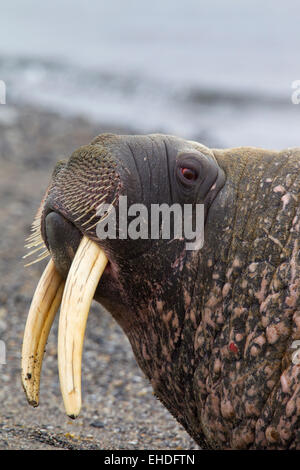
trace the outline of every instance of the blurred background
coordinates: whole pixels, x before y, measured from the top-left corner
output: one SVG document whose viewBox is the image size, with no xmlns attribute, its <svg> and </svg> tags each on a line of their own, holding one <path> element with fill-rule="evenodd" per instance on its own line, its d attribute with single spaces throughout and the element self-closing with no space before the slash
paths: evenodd
<svg viewBox="0 0 300 470">
<path fill-rule="evenodd" d="M 209 0 L 153 0 L 149 2 L 138 0 L 88 0 L 54 0 L 45 3 L 34 0 L 1 1 L 0 30 L 0 78 L 7 83 L 7 103 L 27 103 L 70 115 L 82 115 L 97 122 L 129 129 L 139 133 L 160 132 L 176 134 L 188 138 L 196 138 L 215 146 L 228 146 L 249 145 L 276 148 L 299 145 L 300 106 L 291 104 L 292 82 L 300 78 L 299 55 L 299 25 L 300 3 L 295 0 Z"/>
<path fill-rule="evenodd" d="M 57 318 L 49 337 L 42 374 L 40 407 L 33 409 L 27 404 L 21 385 L 20 374 L 21 351 L 24 328 L 33 293 L 47 260 L 25 268 L 24 247 L 36 211 L 47 186 L 55 163 L 102 132 L 131 133 L 168 133 L 197 140 L 209 146 L 220 147 L 247 145 L 278 149 L 299 145 L 300 105 L 292 104 L 292 94 L 296 92 L 296 102 L 300 97 L 298 90 L 292 89 L 292 83 L 300 78 L 299 22 L 300 2 L 293 0 L 96 0 L 2 0 L 0 11 L 0 83 L 6 83 L 6 104 L 0 104 L 0 339 L 6 346 L 6 364 L 0 364 L 0 449 L 22 448 L 33 449 L 193 449 L 198 447 L 182 428 L 152 395 L 152 389 L 137 366 L 127 339 L 115 321 L 98 305 L 93 305 L 88 319 L 83 359 L 83 409 L 78 419 L 71 421 L 65 416 L 59 387 L 57 365 Z"/>
</svg>

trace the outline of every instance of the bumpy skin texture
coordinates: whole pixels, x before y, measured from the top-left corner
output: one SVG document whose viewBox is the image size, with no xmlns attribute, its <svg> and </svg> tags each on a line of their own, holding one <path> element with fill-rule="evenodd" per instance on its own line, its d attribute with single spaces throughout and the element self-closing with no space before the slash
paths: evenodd
<svg viewBox="0 0 300 470">
<path fill-rule="evenodd" d="M 300 181 L 300 149 L 290 149 L 280 152 L 251 148 L 216 150 L 169 136 L 120 136 L 104 135 L 73 154 L 68 164 L 62 163 L 56 170 L 43 208 L 42 233 L 60 271 L 65 278 L 79 241 L 78 233 L 85 233 L 103 247 L 110 261 L 110 271 L 104 274 L 95 296 L 113 315 L 127 334 L 139 365 L 151 382 L 157 396 L 177 419 L 203 448 L 264 449 L 300 449 L 300 366 L 292 362 L 292 343 L 300 338 L 300 270 L 299 247 L 300 215 L 299 197 Z M 204 249 L 186 252 L 184 240 L 126 241 L 99 241 L 94 228 L 88 231 L 86 222 L 93 213 L 83 216 L 82 203 L 74 209 L 79 195 L 90 194 L 87 206 L 95 202 L 103 192 L 97 186 L 106 165 L 113 185 L 107 191 L 107 199 L 114 202 L 119 194 L 127 194 L 129 202 L 160 203 L 185 202 L 204 203 L 206 208 L 205 237 Z M 176 182 L 176 161 L 182 152 L 199 154 L 203 171 L 207 177 L 201 180 L 195 191 L 183 193 Z M 49 218 L 49 235 L 45 218 L 53 210 L 72 223 L 65 232 L 75 233 L 62 243 L 52 232 Z M 65 245 L 60 256 L 55 245 Z"/>
<path fill-rule="evenodd" d="M 215 447 L 284 449 L 289 448 L 300 448 L 300 367 L 291 361 L 291 343 L 300 338 L 299 263 L 299 240 L 300 216 L 299 199 L 300 177 L 300 151 L 295 149 L 278 153 L 248 148 L 223 151 L 215 151 L 215 156 L 227 174 L 227 183 L 210 210 L 206 234 L 206 251 L 201 260 L 197 284 L 198 294 L 194 296 L 192 309 L 196 315 L 193 355 L 197 362 L 193 374 L 193 388 L 199 421 L 208 441 Z"/>
</svg>

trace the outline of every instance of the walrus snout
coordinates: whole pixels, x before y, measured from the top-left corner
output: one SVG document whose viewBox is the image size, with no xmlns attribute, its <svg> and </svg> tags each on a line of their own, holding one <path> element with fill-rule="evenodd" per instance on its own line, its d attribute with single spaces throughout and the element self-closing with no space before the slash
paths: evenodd
<svg viewBox="0 0 300 470">
<path fill-rule="evenodd" d="M 55 264 L 56 268 L 63 278 L 66 278 L 70 268 L 71 264 L 79 245 L 82 235 L 75 226 L 61 215 L 55 212 L 50 212 L 45 218 L 44 222 L 45 226 L 45 241 Z"/>
</svg>

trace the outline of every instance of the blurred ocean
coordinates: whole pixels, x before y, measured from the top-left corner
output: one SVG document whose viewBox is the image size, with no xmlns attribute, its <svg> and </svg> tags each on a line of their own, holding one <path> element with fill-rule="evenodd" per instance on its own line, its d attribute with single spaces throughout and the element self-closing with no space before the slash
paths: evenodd
<svg viewBox="0 0 300 470">
<path fill-rule="evenodd" d="M 216 146 L 250 145 L 277 148 L 300 145 L 300 105 L 291 104 L 292 82 L 300 79 L 299 19 L 300 15 L 300 3 L 296 0 L 153 0 L 149 1 L 137 0 L 53 0 L 46 2 L 35 0 L 2 0 L 0 16 L 0 80 L 5 80 L 7 87 L 7 104 L 16 103 L 40 106 L 70 115 L 82 115 L 102 123 L 126 126 L 142 133 L 163 132 L 175 134 L 188 138 L 201 138 Z M 0 117 L 6 113 L 5 106 L 0 106 Z"/>
</svg>

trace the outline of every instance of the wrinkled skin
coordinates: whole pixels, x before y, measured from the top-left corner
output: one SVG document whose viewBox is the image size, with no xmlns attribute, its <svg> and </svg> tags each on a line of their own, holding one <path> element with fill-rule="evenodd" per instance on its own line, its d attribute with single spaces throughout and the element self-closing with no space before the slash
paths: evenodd
<svg viewBox="0 0 300 470">
<path fill-rule="evenodd" d="M 226 150 L 211 150 L 197 143 L 162 135 L 140 136 L 116 136 L 105 134 L 98 137 L 89 145 L 78 149 L 68 161 L 58 163 L 43 203 L 42 235 L 60 272 L 65 278 L 83 233 L 102 247 L 110 260 L 94 297 L 107 308 L 119 323 L 128 337 L 139 365 L 150 381 L 157 396 L 202 448 L 265 449 L 300 449 L 300 366 L 292 362 L 292 343 L 300 338 L 300 304 L 299 247 L 300 213 L 299 197 L 300 181 L 300 148 L 278 152 L 246 147 Z M 96 217 L 86 224 L 96 211 L 94 207 L 85 216 L 83 211 L 96 205 L 104 193 L 106 201 L 118 205 L 118 195 L 128 195 L 128 204 L 141 202 L 149 207 L 151 203 L 205 203 L 205 242 L 202 250 L 186 251 L 184 240 L 99 240 L 96 234 Z M 181 166 L 190 168 L 196 166 L 197 179 L 187 182 L 179 175 Z"/>
</svg>

